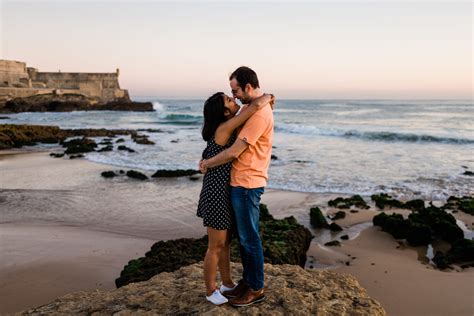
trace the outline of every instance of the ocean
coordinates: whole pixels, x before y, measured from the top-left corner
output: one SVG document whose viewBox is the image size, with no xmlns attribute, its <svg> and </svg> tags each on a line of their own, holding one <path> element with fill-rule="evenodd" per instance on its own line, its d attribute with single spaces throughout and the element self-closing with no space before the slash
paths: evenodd
<svg viewBox="0 0 474 316">
<path fill-rule="evenodd" d="M 269 171 L 269 188 L 309 192 L 356 194 L 367 195 L 384 192 L 399 198 L 422 198 L 430 200 L 444 200 L 451 195 L 472 195 L 474 190 L 474 176 L 464 175 L 467 170 L 474 171 L 474 114 L 472 100 L 415 100 L 278 100 L 274 111 L 275 129 L 273 154 L 278 158 L 272 161 Z M 189 100 L 171 100 L 152 98 L 134 98 L 139 101 L 152 101 L 156 112 L 79 111 L 62 113 L 27 113 L 9 114 L 9 118 L 1 123 L 56 125 L 62 128 L 105 128 L 158 129 L 162 132 L 144 132 L 156 145 L 138 145 L 126 137 L 125 145 L 136 150 L 136 154 L 120 151 L 87 153 L 86 159 L 96 162 L 116 165 L 116 167 L 154 171 L 158 169 L 196 169 L 205 143 L 201 137 L 203 99 Z M 51 146 L 42 143 L 41 147 Z"/>
</svg>

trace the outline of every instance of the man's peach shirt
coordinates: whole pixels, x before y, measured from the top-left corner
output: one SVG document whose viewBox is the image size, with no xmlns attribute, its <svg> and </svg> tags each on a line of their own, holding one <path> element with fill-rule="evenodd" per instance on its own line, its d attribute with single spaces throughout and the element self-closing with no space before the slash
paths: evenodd
<svg viewBox="0 0 474 316">
<path fill-rule="evenodd" d="M 268 178 L 268 169 L 270 164 L 272 148 L 274 123 L 273 112 L 271 106 L 265 106 L 248 119 L 238 134 L 237 138 L 246 142 L 249 146 L 240 156 L 233 161 L 232 166 L 230 184 L 233 187 L 243 187 L 249 189 L 257 188 L 266 186 Z"/>
</svg>

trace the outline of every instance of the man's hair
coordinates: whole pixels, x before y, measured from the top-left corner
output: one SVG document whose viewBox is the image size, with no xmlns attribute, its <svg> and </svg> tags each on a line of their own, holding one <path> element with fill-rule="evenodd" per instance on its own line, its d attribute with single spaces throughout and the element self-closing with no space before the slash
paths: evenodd
<svg viewBox="0 0 474 316">
<path fill-rule="evenodd" d="M 249 83 L 254 89 L 256 88 L 260 88 L 258 78 L 256 73 L 251 68 L 244 66 L 242 66 L 238 68 L 230 75 L 229 80 L 231 80 L 235 78 L 239 86 L 244 90 L 245 90 L 246 85 Z"/>
</svg>

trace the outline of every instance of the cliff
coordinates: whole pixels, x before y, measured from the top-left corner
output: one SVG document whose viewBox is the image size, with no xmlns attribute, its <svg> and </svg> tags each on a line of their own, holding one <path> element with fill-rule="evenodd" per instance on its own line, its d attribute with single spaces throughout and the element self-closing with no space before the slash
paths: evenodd
<svg viewBox="0 0 474 316">
<path fill-rule="evenodd" d="M 228 305 L 214 306 L 205 300 L 205 287 L 203 281 L 202 262 L 195 264 L 183 267 L 172 273 L 164 272 L 144 282 L 133 283 L 111 291 L 76 292 L 61 297 L 48 304 L 19 313 L 16 315 L 36 315 L 45 314 L 68 315 L 155 315 L 160 314 L 175 315 L 179 314 L 228 315 L 370 315 L 387 315 L 380 303 L 369 297 L 354 277 L 326 270 L 306 270 L 298 266 L 290 265 L 273 265 L 265 264 L 266 300 L 261 303 L 237 309 Z M 232 270 L 236 281 L 241 274 L 242 269 L 240 264 L 232 263 Z"/>
</svg>

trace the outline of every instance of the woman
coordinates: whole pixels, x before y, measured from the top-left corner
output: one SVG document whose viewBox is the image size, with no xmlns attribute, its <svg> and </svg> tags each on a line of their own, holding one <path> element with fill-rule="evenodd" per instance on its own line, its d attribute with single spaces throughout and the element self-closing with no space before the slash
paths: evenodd
<svg viewBox="0 0 474 316">
<path fill-rule="evenodd" d="M 230 270 L 230 243 L 232 219 L 232 211 L 229 192 L 230 173 L 232 162 L 222 165 L 208 170 L 204 176 L 197 213 L 199 217 L 203 218 L 203 225 L 207 227 L 208 239 L 208 247 L 204 261 L 204 276 L 206 287 L 206 299 L 214 304 L 219 305 L 228 301 L 220 292 L 231 290 L 237 285 L 232 281 Z M 274 100 L 273 95 L 265 95 L 255 100 L 248 106 L 242 109 L 240 114 L 236 115 L 240 108 L 233 99 L 222 92 L 218 92 L 210 97 L 204 104 L 204 122 L 202 130 L 202 137 L 208 143 L 202 155 L 202 159 L 209 159 L 232 145 L 236 138 L 235 130 L 241 126 L 257 111 L 267 105 L 273 106 Z M 217 266 L 220 272 L 222 284 L 219 290 L 216 285 Z"/>
</svg>

